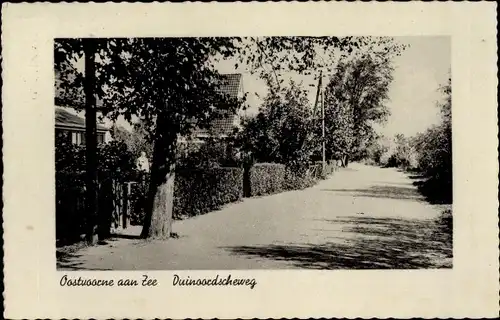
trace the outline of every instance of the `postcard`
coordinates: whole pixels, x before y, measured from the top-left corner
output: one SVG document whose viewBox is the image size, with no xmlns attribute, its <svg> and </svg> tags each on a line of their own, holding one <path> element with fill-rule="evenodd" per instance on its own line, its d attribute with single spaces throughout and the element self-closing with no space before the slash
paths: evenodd
<svg viewBox="0 0 500 320">
<path fill-rule="evenodd" d="M 499 311 L 497 66 L 495 3 L 308 3 L 126 3 L 2 4 L 3 217 L 5 318 L 315 318 L 496 317 Z"/>
</svg>

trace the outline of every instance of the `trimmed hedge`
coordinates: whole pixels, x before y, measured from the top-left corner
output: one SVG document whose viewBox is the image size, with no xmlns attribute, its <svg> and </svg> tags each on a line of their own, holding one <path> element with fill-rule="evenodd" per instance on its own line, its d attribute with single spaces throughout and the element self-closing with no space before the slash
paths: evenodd
<svg viewBox="0 0 500 320">
<path fill-rule="evenodd" d="M 245 191 L 245 196 L 249 197 L 273 194 L 285 191 L 294 190 L 301 190 L 313 186 L 318 180 L 308 172 L 308 167 L 305 165 L 296 165 L 292 168 L 282 164 L 270 163 L 257 163 L 247 170 L 248 174 L 243 178 L 250 180 L 244 182 L 244 186 L 248 184 L 249 190 Z"/>
<path fill-rule="evenodd" d="M 292 170 L 287 168 L 285 173 L 284 188 L 286 190 L 300 190 L 305 189 L 311 187 L 315 184 L 317 180 L 310 174 L 304 171 L 300 171 Z"/>
<path fill-rule="evenodd" d="M 249 176 L 250 196 L 258 196 L 272 194 L 284 191 L 285 171 L 285 167 L 283 164 L 269 163 L 259 163 L 252 166 L 249 170 Z"/>
<path fill-rule="evenodd" d="M 130 225 L 143 225 L 144 221 L 145 211 L 149 185 L 149 173 L 144 171 L 143 171 L 138 174 L 136 179 L 136 183 L 132 185 L 131 192 L 129 196 L 131 201 L 131 206 L 129 214 L 130 218 Z"/>
<path fill-rule="evenodd" d="M 174 217 L 176 219 L 204 214 L 211 211 L 220 209 L 225 204 L 241 200 L 243 193 L 243 169 L 235 167 L 219 167 L 217 168 L 203 169 L 199 168 L 193 169 L 184 169 L 176 171 L 174 195 Z"/>
</svg>

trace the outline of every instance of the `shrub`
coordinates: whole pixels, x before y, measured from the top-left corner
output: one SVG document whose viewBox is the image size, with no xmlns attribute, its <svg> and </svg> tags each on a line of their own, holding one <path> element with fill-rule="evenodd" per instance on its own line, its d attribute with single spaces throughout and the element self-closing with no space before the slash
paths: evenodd
<svg viewBox="0 0 500 320">
<path fill-rule="evenodd" d="M 250 196 L 258 196 L 277 193 L 284 190 L 285 171 L 285 167 L 283 164 L 269 163 L 259 163 L 252 166 L 249 170 L 249 174 Z"/>
<path fill-rule="evenodd" d="M 204 214 L 211 211 L 220 209 L 223 205 L 240 200 L 243 195 L 243 169 L 234 167 L 208 168 L 207 169 L 199 168 L 178 170 L 176 173 L 174 195 L 174 217 L 176 219 Z"/>
<path fill-rule="evenodd" d="M 243 195 L 243 169 L 230 167 L 194 168 L 189 169 L 184 167 L 176 170 L 174 197 L 174 219 L 180 219 L 200 215 L 215 210 L 220 209 L 223 205 L 240 200 Z M 148 190 L 148 182 L 145 176 L 137 178 L 137 183 L 133 185 L 131 198 L 132 202 L 132 206 L 130 216 L 130 221 L 131 225 L 142 225 L 145 214 L 145 207 Z"/>
<path fill-rule="evenodd" d="M 97 153 L 98 167 L 98 173 L 102 176 L 119 178 L 124 181 L 132 179 L 137 173 L 134 156 L 127 148 L 125 142 L 112 141 L 109 143 L 98 145 Z M 55 153 L 56 169 L 56 173 L 62 173 L 72 175 L 76 175 L 86 169 L 85 162 L 86 162 L 85 151 L 85 146 L 81 145 L 77 145 L 58 140 L 56 140 Z"/>
<path fill-rule="evenodd" d="M 134 154 L 128 150 L 127 145 L 121 141 L 112 141 L 105 144 L 100 144 L 98 150 L 98 171 L 104 173 L 108 176 L 124 181 L 134 180 L 138 173 L 135 161 L 136 160 Z"/>
<path fill-rule="evenodd" d="M 389 165 L 389 161 L 392 156 L 389 152 L 385 152 L 387 153 L 382 154 L 379 160 L 379 163 L 377 163 L 381 166 L 388 167 Z"/>
<path fill-rule="evenodd" d="M 132 185 L 130 198 L 131 202 L 130 215 L 130 225 L 143 225 L 145 213 L 145 209 L 147 198 L 149 183 L 148 179 L 149 177 L 149 173 L 142 171 L 137 176 L 136 183 Z"/>
<path fill-rule="evenodd" d="M 453 230 L 453 223 L 452 210 L 450 209 L 446 209 L 448 210 L 444 210 L 440 215 L 437 220 L 438 224 L 448 233 L 451 234 Z"/>
<path fill-rule="evenodd" d="M 85 170 L 85 149 L 83 146 L 79 146 L 72 143 L 63 141 L 56 139 L 55 152 L 55 164 L 56 174 L 60 173 L 67 174 L 77 174 L 77 173 Z"/>
<path fill-rule="evenodd" d="M 287 168 L 285 172 L 285 176 L 283 188 L 286 190 L 301 190 L 313 186 L 317 181 L 307 172 L 300 172 Z"/>
</svg>

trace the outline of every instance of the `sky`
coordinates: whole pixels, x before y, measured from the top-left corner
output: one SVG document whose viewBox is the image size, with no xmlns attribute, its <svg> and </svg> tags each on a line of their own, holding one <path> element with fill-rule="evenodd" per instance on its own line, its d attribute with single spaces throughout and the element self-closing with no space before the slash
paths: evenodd
<svg viewBox="0 0 500 320">
<path fill-rule="evenodd" d="M 389 90 L 389 99 L 387 105 L 392 114 L 384 128 L 379 128 L 380 132 L 388 136 L 400 133 L 410 136 L 422 131 L 439 121 L 439 110 L 436 106 L 436 102 L 443 98 L 437 88 L 447 83 L 451 68 L 451 37 L 412 36 L 414 37 L 397 37 L 396 40 L 410 45 L 394 62 L 395 67 L 394 78 Z"/>
<path fill-rule="evenodd" d="M 436 102 L 443 96 L 438 92 L 438 88 L 446 83 L 451 69 L 451 38 L 446 36 L 413 36 L 409 37 L 394 37 L 396 41 L 410 46 L 399 56 L 394 59 L 394 79 L 389 88 L 389 99 L 386 104 L 391 114 L 385 126 L 377 126 L 376 130 L 387 137 L 391 137 L 400 132 L 406 136 L 411 136 L 426 129 L 439 121 L 439 110 L 436 106 Z M 266 95 L 267 88 L 264 82 L 256 76 L 249 73 L 243 65 L 235 69 L 235 60 L 219 61 L 216 66 L 220 73 L 242 73 L 243 77 L 242 82 L 244 92 L 248 93 L 248 106 L 247 114 L 255 114 L 262 102 L 262 98 Z M 310 77 L 290 75 L 294 80 L 303 81 L 306 87 L 310 84 L 315 84 Z M 316 87 L 311 87 L 309 97 L 312 106 L 314 102 Z M 131 127 L 123 119 L 119 119 L 118 124 L 130 129 Z M 76 67 L 83 69 L 83 61 L 78 61 L 81 65 Z"/>
</svg>

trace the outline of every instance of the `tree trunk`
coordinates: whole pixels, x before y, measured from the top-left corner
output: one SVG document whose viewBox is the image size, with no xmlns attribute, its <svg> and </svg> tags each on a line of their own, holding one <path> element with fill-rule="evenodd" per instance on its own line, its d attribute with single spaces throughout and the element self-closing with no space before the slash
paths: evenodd
<svg viewBox="0 0 500 320">
<path fill-rule="evenodd" d="M 165 116 L 160 116 L 158 122 L 155 137 L 155 146 L 154 146 L 150 181 L 146 206 L 146 213 L 143 228 L 141 234 L 141 238 L 168 239 L 172 231 L 173 209 L 174 190 L 175 180 L 175 156 L 177 140 L 177 135 L 171 126 L 169 126 Z"/>
<path fill-rule="evenodd" d="M 85 96 L 86 146 L 86 198 L 87 230 L 86 235 L 87 241 L 91 244 L 97 243 L 98 239 L 97 230 L 98 232 L 98 188 L 97 165 L 97 156 L 96 109 L 95 86 L 95 66 L 94 62 L 96 49 L 95 39 L 84 39 L 83 41 L 85 60 L 85 67 L 84 90 Z"/>
<path fill-rule="evenodd" d="M 243 176 L 243 191 L 244 197 L 251 197 L 251 192 L 250 173 L 251 167 L 252 167 L 250 163 L 245 163 L 243 166 L 244 171 Z"/>
</svg>

